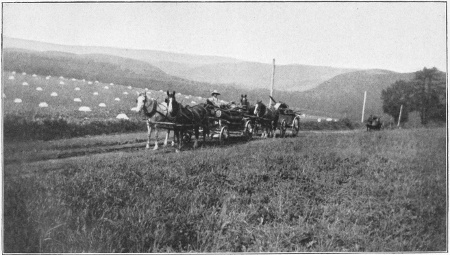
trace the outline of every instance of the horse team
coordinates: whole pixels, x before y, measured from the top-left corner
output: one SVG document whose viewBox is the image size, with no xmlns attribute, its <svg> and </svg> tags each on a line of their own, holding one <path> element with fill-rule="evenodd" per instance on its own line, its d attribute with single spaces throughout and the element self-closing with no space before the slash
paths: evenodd
<svg viewBox="0 0 450 255">
<path fill-rule="evenodd" d="M 182 148 L 185 135 L 193 132 L 195 135 L 194 148 L 198 147 L 198 142 L 200 134 L 200 127 L 202 130 L 204 143 L 207 137 L 210 136 L 210 120 L 215 114 L 216 110 L 233 110 L 238 111 L 248 116 L 252 116 L 258 119 L 262 130 L 262 137 L 267 138 L 271 133 L 275 137 L 274 133 L 277 128 L 279 113 L 273 106 L 268 107 L 258 100 L 255 105 L 250 106 L 246 95 L 241 95 L 240 104 L 237 105 L 233 104 L 217 106 L 207 100 L 206 103 L 199 104 L 192 106 L 182 106 L 176 99 L 174 90 L 171 94 L 168 90 L 164 102 L 159 102 L 155 99 L 149 98 L 145 92 L 138 94 L 136 111 L 142 113 L 147 119 L 148 137 L 146 149 L 150 148 L 151 133 L 155 129 L 155 143 L 153 150 L 159 149 L 158 140 L 158 133 L 161 128 L 167 130 L 164 145 L 167 146 L 170 130 L 174 130 L 174 141 L 172 141 L 172 147 L 178 142 L 178 151 Z"/>
</svg>

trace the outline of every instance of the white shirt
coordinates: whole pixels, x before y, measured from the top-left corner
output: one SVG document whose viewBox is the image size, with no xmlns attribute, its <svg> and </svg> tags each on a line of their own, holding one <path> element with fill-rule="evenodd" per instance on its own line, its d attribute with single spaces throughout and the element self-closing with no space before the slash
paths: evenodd
<svg viewBox="0 0 450 255">
<path fill-rule="evenodd" d="M 219 107 L 220 107 L 221 104 L 220 103 L 218 98 L 213 96 L 208 99 L 210 101 L 215 105 Z"/>
</svg>

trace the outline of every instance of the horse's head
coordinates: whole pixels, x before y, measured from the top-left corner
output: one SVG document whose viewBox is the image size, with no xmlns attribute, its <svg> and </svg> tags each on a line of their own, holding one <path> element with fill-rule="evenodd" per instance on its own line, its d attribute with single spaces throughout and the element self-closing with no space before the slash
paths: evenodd
<svg viewBox="0 0 450 255">
<path fill-rule="evenodd" d="M 261 102 L 263 101 L 257 101 L 257 103 L 255 105 L 254 115 L 258 116 L 256 117 L 260 117 L 264 116 L 264 115 L 266 111 L 266 106 Z"/>
<path fill-rule="evenodd" d="M 137 95 L 139 96 L 138 97 L 136 101 L 137 104 L 136 109 L 137 112 L 141 112 L 145 106 L 145 103 L 146 105 L 148 98 L 147 100 L 147 96 L 146 93 L 141 93 Z"/>
<path fill-rule="evenodd" d="M 247 95 L 241 95 L 240 103 L 242 107 L 246 109 L 247 107 L 248 109 L 249 103 L 247 97 Z"/>
<path fill-rule="evenodd" d="M 180 104 L 176 101 L 175 95 L 175 91 L 174 91 L 171 93 L 170 94 L 168 90 L 167 92 L 167 97 L 165 101 L 166 101 L 168 109 L 168 114 L 172 117 L 176 116 L 178 113 L 180 108 Z"/>
</svg>

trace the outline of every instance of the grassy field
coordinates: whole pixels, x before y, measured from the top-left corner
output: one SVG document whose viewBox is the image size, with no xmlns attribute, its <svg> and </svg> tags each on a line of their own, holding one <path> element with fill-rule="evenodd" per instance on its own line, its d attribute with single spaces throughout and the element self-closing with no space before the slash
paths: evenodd
<svg viewBox="0 0 450 255">
<path fill-rule="evenodd" d="M 226 251 L 269 252 L 381 252 L 408 251 L 443 251 L 447 250 L 446 207 L 446 129 L 419 129 L 372 132 L 334 133 L 307 133 L 297 138 L 259 140 L 234 146 L 210 147 L 178 153 L 154 153 L 150 151 L 117 152 L 38 162 L 4 165 L 4 252 L 222 252 Z"/>
</svg>

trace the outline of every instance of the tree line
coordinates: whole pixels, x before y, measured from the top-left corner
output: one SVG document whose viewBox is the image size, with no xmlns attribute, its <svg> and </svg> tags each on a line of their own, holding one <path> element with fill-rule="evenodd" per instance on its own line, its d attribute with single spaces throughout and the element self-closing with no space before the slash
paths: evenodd
<svg viewBox="0 0 450 255">
<path fill-rule="evenodd" d="M 423 70 L 415 72 L 415 77 L 411 81 L 399 80 L 386 89 L 382 90 L 381 98 L 383 102 L 383 111 L 393 117 L 397 124 L 399 117 L 401 122 L 407 122 L 409 118 L 409 113 L 416 111 L 419 112 L 421 124 L 425 125 L 431 121 L 440 122 L 446 122 L 446 73 L 440 71 L 435 67 L 432 68 L 423 68 Z M 402 109 L 401 116 L 400 115 L 400 109 Z"/>
</svg>

